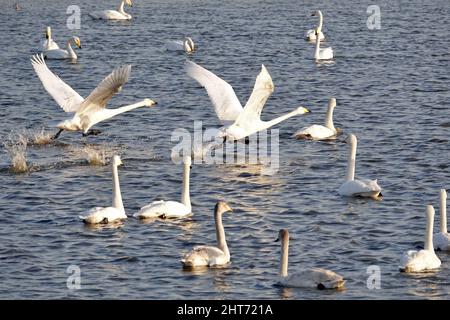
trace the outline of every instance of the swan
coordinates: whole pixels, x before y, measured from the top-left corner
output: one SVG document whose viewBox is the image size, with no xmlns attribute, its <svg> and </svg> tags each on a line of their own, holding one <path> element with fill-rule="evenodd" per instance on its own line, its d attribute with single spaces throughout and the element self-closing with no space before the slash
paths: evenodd
<svg viewBox="0 0 450 320">
<path fill-rule="evenodd" d="M 434 248 L 438 250 L 446 251 L 450 251 L 450 235 L 447 231 L 447 227 L 446 206 L 446 202 L 447 194 L 445 189 L 441 189 L 440 192 L 440 232 L 434 234 L 433 238 Z"/>
<path fill-rule="evenodd" d="M 403 272 L 427 272 L 425 271 L 436 269 L 440 267 L 441 263 L 440 259 L 437 256 L 434 251 L 433 244 L 433 223 L 435 211 L 432 205 L 427 205 L 426 209 L 427 223 L 426 227 L 425 244 L 424 249 L 419 251 L 411 250 L 403 254 L 400 260 L 400 264 L 399 269 Z"/>
<path fill-rule="evenodd" d="M 281 240 L 281 253 L 279 277 L 278 283 L 283 286 L 288 287 L 296 287 L 326 289 L 332 289 L 343 288 L 345 281 L 343 277 L 329 270 L 318 268 L 314 268 L 302 270 L 299 272 L 288 274 L 288 261 L 289 239 L 289 233 L 287 229 L 283 229 L 279 231 L 279 236 L 275 241 L 277 242 Z"/>
<path fill-rule="evenodd" d="M 140 102 L 130 105 L 114 109 L 106 109 L 106 105 L 113 95 L 121 90 L 121 88 L 128 80 L 131 69 L 131 65 L 125 65 L 116 69 L 101 82 L 90 94 L 85 100 L 68 85 L 57 76 L 49 70 L 42 56 L 36 55 L 31 60 L 34 69 L 47 91 L 66 113 L 74 113 L 73 117 L 62 122 L 57 125 L 59 130 L 53 139 L 57 138 L 63 130 L 72 131 L 79 131 L 83 132 L 83 136 L 100 133 L 100 130 L 88 130 L 95 124 L 136 108 L 147 106 L 150 107 L 157 104 L 154 100 L 145 99 Z"/>
<path fill-rule="evenodd" d="M 114 155 L 112 161 L 113 185 L 113 199 L 111 207 L 95 207 L 90 210 L 84 215 L 79 217 L 82 221 L 88 224 L 106 224 L 115 221 L 127 218 L 124 208 L 121 195 L 118 173 L 118 166 L 122 165 L 122 161 L 118 155 Z"/>
<path fill-rule="evenodd" d="M 76 45 L 77 47 L 81 49 L 81 43 L 79 38 L 75 36 L 71 38 L 70 38 L 67 43 L 67 50 L 59 49 L 53 49 L 45 51 L 44 52 L 44 57 L 47 59 L 59 59 L 57 60 L 65 59 L 69 59 L 76 60 L 77 56 L 75 52 L 71 46 L 72 43 Z"/>
<path fill-rule="evenodd" d="M 308 127 L 303 128 L 297 131 L 294 135 L 298 140 L 303 138 L 317 140 L 323 140 L 333 138 L 336 136 L 337 132 L 336 128 L 334 127 L 333 118 L 333 112 L 336 105 L 336 98 L 330 98 L 324 125 L 312 125 Z"/>
<path fill-rule="evenodd" d="M 184 51 L 187 53 L 192 53 L 196 51 L 196 47 L 191 37 L 186 37 L 184 41 L 178 40 L 170 41 L 166 43 L 166 49 L 170 51 Z"/>
<path fill-rule="evenodd" d="M 149 218 L 157 217 L 164 218 L 181 218 L 191 214 L 191 206 L 189 190 L 189 174 L 191 163 L 191 156 L 187 156 L 183 158 L 184 165 L 183 174 L 183 186 L 181 198 L 181 202 L 171 201 L 155 201 L 141 208 L 140 211 L 134 214 L 134 217 L 142 219 Z"/>
<path fill-rule="evenodd" d="M 267 100 L 274 90 L 274 86 L 270 75 L 263 64 L 261 71 L 257 77 L 252 93 L 244 108 L 241 105 L 232 87 L 226 82 L 211 72 L 191 61 L 186 61 L 185 65 L 187 74 L 205 88 L 215 109 L 216 114 L 221 122 L 226 125 L 220 129 L 219 137 L 232 141 L 239 140 L 257 132 L 267 129 L 293 116 L 305 114 L 310 112 L 307 108 L 299 107 L 292 111 L 284 115 L 269 121 L 261 121 L 260 116 L 261 112 Z"/>
<path fill-rule="evenodd" d="M 46 39 L 41 42 L 40 47 L 40 51 L 43 52 L 50 50 L 60 49 L 57 43 L 52 39 L 51 34 L 51 27 L 49 26 L 46 27 L 45 35 Z"/>
<path fill-rule="evenodd" d="M 369 197 L 375 199 L 380 199 L 382 196 L 381 191 L 381 187 L 378 185 L 377 180 L 361 179 L 355 179 L 355 167 L 356 157 L 357 139 L 355 135 L 351 134 L 347 141 L 350 145 L 349 153 L 348 158 L 348 163 L 346 180 L 340 187 L 338 191 L 340 195 L 345 196 L 354 196 Z"/>
<path fill-rule="evenodd" d="M 211 246 L 198 246 L 184 256 L 181 262 L 185 268 L 192 268 L 192 267 L 226 265 L 230 260 L 230 253 L 226 241 L 224 228 L 222 224 L 222 214 L 226 212 L 231 212 L 232 210 L 226 202 L 222 201 L 218 201 L 215 207 L 214 215 L 217 240 L 217 247 Z"/>
<path fill-rule="evenodd" d="M 333 51 L 331 47 L 321 48 L 320 47 L 320 39 L 319 41 L 316 37 L 316 45 L 315 49 L 314 58 L 316 61 L 321 60 L 328 60 L 333 59 Z M 320 33 L 320 29 L 316 29 L 316 35 Z"/>
<path fill-rule="evenodd" d="M 116 10 L 112 10 L 94 11 L 89 13 L 90 16 L 95 19 L 116 20 L 128 20 L 132 19 L 132 16 L 124 11 L 124 5 L 126 4 L 132 7 L 132 0 L 121 0 L 121 2 L 117 11 Z"/>
<path fill-rule="evenodd" d="M 319 16 L 319 23 L 317 27 L 319 30 L 319 40 L 321 41 L 325 40 L 325 37 L 321 30 L 322 30 L 323 22 L 323 15 L 321 11 L 319 10 L 312 12 L 311 16 Z M 316 31 L 315 29 L 311 29 L 306 32 L 306 40 L 311 41 L 316 41 Z"/>
</svg>

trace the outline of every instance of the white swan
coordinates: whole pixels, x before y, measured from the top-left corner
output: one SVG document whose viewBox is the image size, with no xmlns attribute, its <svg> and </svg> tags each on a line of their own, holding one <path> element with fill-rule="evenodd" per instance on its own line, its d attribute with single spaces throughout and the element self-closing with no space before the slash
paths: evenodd
<svg viewBox="0 0 450 320">
<path fill-rule="evenodd" d="M 181 198 L 181 202 L 171 201 L 155 201 L 141 208 L 140 211 L 134 214 L 134 217 L 142 219 L 157 217 L 164 218 L 182 218 L 192 213 L 189 189 L 189 174 L 191 163 L 191 156 L 187 156 L 183 158 L 184 165 L 183 174 L 183 186 Z"/>
<path fill-rule="evenodd" d="M 325 37 L 321 30 L 322 30 L 323 22 L 323 16 L 321 11 L 319 10 L 312 12 L 311 16 L 319 16 L 319 23 L 317 27 L 319 30 L 319 40 L 321 41 L 325 40 Z M 316 29 L 311 29 L 306 32 L 306 40 L 311 41 L 316 41 Z"/>
<path fill-rule="evenodd" d="M 304 139 L 323 140 L 333 138 L 336 136 L 337 132 L 336 128 L 334 127 L 333 118 L 333 112 L 336 105 L 336 98 L 330 98 L 324 125 L 312 125 L 308 127 L 303 128 L 294 133 L 294 137 L 298 139 Z"/>
<path fill-rule="evenodd" d="M 441 189 L 440 192 L 440 232 L 434 234 L 433 238 L 434 248 L 438 250 L 446 251 L 450 251 L 450 235 L 447 231 L 447 225 L 446 206 L 446 202 L 447 194 L 445 189 Z"/>
<path fill-rule="evenodd" d="M 316 37 L 316 45 L 315 49 L 314 58 L 316 61 L 321 60 L 328 60 L 333 59 L 333 51 L 331 47 L 321 48 L 320 47 L 320 39 L 319 41 Z M 316 31 L 316 35 L 320 33 L 320 30 L 317 29 Z"/>
<path fill-rule="evenodd" d="M 132 7 L 132 0 L 121 0 L 121 2 L 117 11 L 116 10 L 112 10 L 94 11 L 89 13 L 90 16 L 95 19 L 114 20 L 128 20 L 132 19 L 132 16 L 124 11 L 124 4 L 126 4 Z"/>
<path fill-rule="evenodd" d="M 435 269 L 439 268 L 441 264 L 440 260 L 437 256 L 434 251 L 433 244 L 433 224 L 434 216 L 435 212 L 433 206 L 427 204 L 426 211 L 427 221 L 425 239 L 425 244 L 424 249 L 419 251 L 411 250 L 403 254 L 403 255 L 400 259 L 400 264 L 399 269 L 403 272 L 424 272 Z"/>
<path fill-rule="evenodd" d="M 378 185 L 377 180 L 361 179 L 355 179 L 355 174 L 357 139 L 354 134 L 351 134 L 347 141 L 350 145 L 348 159 L 348 163 L 346 180 L 340 187 L 338 191 L 340 195 L 345 196 L 354 196 L 369 197 L 375 199 L 380 199 L 382 196 L 381 191 L 381 187 Z"/>
<path fill-rule="evenodd" d="M 288 287 L 302 287 L 307 288 L 330 289 L 343 288 L 345 281 L 343 277 L 329 270 L 318 268 L 305 269 L 295 273 L 288 274 L 288 261 L 289 239 L 289 232 L 285 229 L 279 230 L 279 235 L 276 241 L 281 241 L 281 250 L 280 267 L 278 283 L 283 286 Z"/>
<path fill-rule="evenodd" d="M 90 210 L 84 215 L 79 217 L 82 221 L 88 224 L 97 224 L 101 223 L 104 224 L 127 218 L 124 208 L 121 195 L 118 173 L 118 166 L 122 164 L 122 162 L 119 156 L 115 155 L 112 160 L 113 186 L 113 199 L 111 207 L 95 207 Z"/>
<path fill-rule="evenodd" d="M 191 37 L 186 37 L 184 41 L 179 40 L 175 40 L 169 41 L 166 44 L 166 49 L 170 51 L 184 51 L 189 54 L 194 52 L 196 51 L 196 47 Z"/>
<path fill-rule="evenodd" d="M 114 109 L 106 109 L 106 105 L 113 95 L 121 90 L 122 85 L 127 83 L 131 69 L 131 65 L 125 65 L 116 69 L 99 84 L 96 89 L 92 91 L 88 97 L 84 99 L 67 84 L 49 70 L 42 56 L 36 55 L 31 59 L 33 67 L 47 91 L 66 113 L 74 113 L 73 117 L 58 124 L 59 131 L 52 139 L 56 139 L 63 130 L 72 131 L 82 131 L 83 135 L 96 134 L 101 132 L 98 130 L 88 130 L 95 124 L 136 108 L 156 105 L 155 101 L 149 99 L 145 99 L 138 103 Z"/>
<path fill-rule="evenodd" d="M 81 49 L 81 43 L 79 38 L 75 36 L 71 38 L 70 38 L 67 43 L 67 50 L 59 49 L 53 49 L 45 51 L 44 52 L 44 57 L 47 59 L 69 59 L 76 60 L 77 56 L 75 52 L 71 46 L 72 43 L 76 45 L 77 47 Z"/>
<path fill-rule="evenodd" d="M 244 108 L 243 109 L 232 87 L 226 82 L 215 75 L 211 72 L 191 61 L 186 61 L 186 70 L 188 75 L 205 87 L 219 119 L 224 124 L 232 121 L 232 123 L 220 129 L 220 137 L 232 141 L 242 139 L 261 130 L 267 129 L 291 117 L 304 114 L 310 111 L 303 107 L 299 107 L 291 112 L 270 121 L 261 121 L 260 115 L 267 100 L 274 90 L 274 86 L 270 75 L 263 64 L 262 69 L 256 80 L 252 93 Z"/>
<path fill-rule="evenodd" d="M 51 30 L 50 26 L 47 26 L 46 28 L 45 35 L 46 39 L 41 42 L 40 47 L 40 52 L 46 52 L 44 51 L 59 49 L 59 47 L 57 43 L 53 40 L 51 34 Z"/>
<path fill-rule="evenodd" d="M 214 214 L 216 231 L 217 241 L 217 247 L 211 246 L 198 246 L 184 256 L 181 262 L 183 266 L 188 268 L 204 266 L 214 266 L 227 264 L 230 260 L 230 253 L 226 241 L 224 228 L 222 222 L 222 213 L 233 211 L 225 201 L 220 201 L 216 203 Z"/>
</svg>

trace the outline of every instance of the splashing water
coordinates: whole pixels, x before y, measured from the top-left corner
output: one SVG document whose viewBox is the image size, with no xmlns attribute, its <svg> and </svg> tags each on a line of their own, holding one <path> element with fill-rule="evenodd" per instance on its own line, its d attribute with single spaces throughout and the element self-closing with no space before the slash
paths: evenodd
<svg viewBox="0 0 450 320">
<path fill-rule="evenodd" d="M 94 165 L 105 165 L 108 163 L 108 159 L 112 157 L 113 150 L 110 149 L 105 146 L 96 146 L 86 145 L 88 146 L 84 146 L 81 150 L 89 164 Z"/>
<path fill-rule="evenodd" d="M 45 145 L 53 141 L 52 139 L 52 135 L 49 133 L 47 131 L 46 133 L 44 128 L 37 132 L 29 132 L 28 137 L 29 135 L 29 141 L 34 145 Z"/>
<path fill-rule="evenodd" d="M 3 143 L 3 144 L 9 155 L 11 159 L 11 164 L 10 171 L 14 173 L 23 173 L 28 171 L 28 165 L 26 159 L 26 152 L 28 140 L 26 135 L 22 133 L 16 134 L 11 133 Z"/>
</svg>

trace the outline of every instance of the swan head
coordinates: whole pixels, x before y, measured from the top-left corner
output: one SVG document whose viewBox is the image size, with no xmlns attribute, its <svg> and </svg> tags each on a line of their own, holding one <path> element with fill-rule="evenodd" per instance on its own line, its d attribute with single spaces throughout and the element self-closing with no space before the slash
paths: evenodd
<svg viewBox="0 0 450 320">
<path fill-rule="evenodd" d="M 334 98 L 330 98 L 329 103 L 329 108 L 335 108 L 336 106 L 336 99 Z"/>
<path fill-rule="evenodd" d="M 220 200 L 222 201 L 218 201 L 215 207 L 215 210 L 216 214 L 222 214 L 226 212 L 231 212 L 233 211 L 231 207 L 224 201 Z"/>
<path fill-rule="evenodd" d="M 308 109 L 304 107 L 298 107 L 296 110 L 297 114 L 301 115 L 304 114 L 312 112 Z"/>
<path fill-rule="evenodd" d="M 185 156 L 184 155 L 183 160 L 184 165 L 189 166 L 191 166 L 192 163 L 191 156 Z"/>
<path fill-rule="evenodd" d="M 45 35 L 46 39 L 50 39 L 51 37 L 51 28 L 52 27 L 48 26 L 47 25 Z"/>
<path fill-rule="evenodd" d="M 72 41 L 73 39 L 74 44 L 79 48 L 81 49 L 81 43 L 80 39 L 76 36 L 73 36 Z"/>
<path fill-rule="evenodd" d="M 143 100 L 143 105 L 147 107 L 151 107 L 158 104 L 157 103 L 157 102 L 153 100 L 147 98 Z"/>
<path fill-rule="evenodd" d="M 312 12 L 311 16 L 321 16 L 322 14 L 323 13 L 319 10 L 315 10 L 317 11 Z"/>
<path fill-rule="evenodd" d="M 121 165 L 124 163 L 121 160 L 120 156 L 118 155 L 114 155 L 112 161 L 113 166 L 117 166 L 116 167 Z"/>
<path fill-rule="evenodd" d="M 183 42 L 184 49 L 187 53 L 191 53 L 195 51 L 195 46 L 193 41 L 190 37 L 186 37 L 184 43 Z"/>
<path fill-rule="evenodd" d="M 277 242 L 281 241 L 284 242 L 289 239 L 289 233 L 287 229 L 281 229 L 278 234 L 278 238 L 274 241 Z"/>
<path fill-rule="evenodd" d="M 123 0 L 128 6 L 133 7 L 132 2 L 132 0 Z"/>
<path fill-rule="evenodd" d="M 356 145 L 357 141 L 357 139 L 355 135 L 354 134 L 350 134 L 348 138 L 347 139 L 347 143 L 351 144 L 352 145 Z"/>
</svg>

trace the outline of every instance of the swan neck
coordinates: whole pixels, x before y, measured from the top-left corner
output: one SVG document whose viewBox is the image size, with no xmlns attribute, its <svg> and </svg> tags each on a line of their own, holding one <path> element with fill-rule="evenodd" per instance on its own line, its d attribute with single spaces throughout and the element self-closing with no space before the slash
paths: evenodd
<svg viewBox="0 0 450 320">
<path fill-rule="evenodd" d="M 216 230 L 217 244 L 219 249 L 223 251 L 225 255 L 229 256 L 229 252 L 225 237 L 225 233 L 224 228 L 222 222 L 222 213 L 215 211 L 215 220 Z"/>
<path fill-rule="evenodd" d="M 137 103 L 121 107 L 114 109 L 103 109 L 98 117 L 98 122 L 108 119 L 122 113 L 132 110 L 137 108 L 146 106 L 145 102 L 143 101 Z"/>
<path fill-rule="evenodd" d="M 427 220 L 426 229 L 425 242 L 424 249 L 427 250 L 434 251 L 433 242 L 433 226 L 434 214 L 434 210 L 431 206 L 427 206 Z"/>
<path fill-rule="evenodd" d="M 118 11 L 123 14 L 126 14 L 124 10 L 124 7 L 125 1 L 122 0 L 119 6 L 119 7 Z"/>
<path fill-rule="evenodd" d="M 354 180 L 355 172 L 356 152 L 357 146 L 357 142 L 352 139 L 350 143 L 350 148 L 348 156 L 348 163 L 347 172 L 346 181 L 352 181 Z"/>
<path fill-rule="evenodd" d="M 190 192 L 189 188 L 190 180 L 190 165 L 186 164 L 184 164 L 183 175 L 183 182 L 182 191 L 181 202 L 190 209 L 191 209 Z"/>
<path fill-rule="evenodd" d="M 327 112 L 325 120 L 325 126 L 331 130 L 335 132 L 336 132 L 336 130 L 334 126 L 333 119 L 333 114 L 334 108 L 331 106 L 329 106 Z"/>
<path fill-rule="evenodd" d="M 115 165 L 113 165 L 113 170 L 112 168 L 113 174 L 113 207 L 123 212 L 125 211 L 124 208 L 122 200 L 120 187 L 118 173 L 118 167 Z"/>
<path fill-rule="evenodd" d="M 75 59 L 77 58 L 77 56 L 71 45 L 71 41 L 73 40 L 69 40 L 67 44 L 67 48 L 70 58 Z M 50 44 L 49 41 L 48 44 Z"/>
<path fill-rule="evenodd" d="M 318 12 L 319 16 L 319 22 L 318 26 L 319 36 L 320 34 L 322 29 L 323 23 L 323 16 L 321 11 Z"/>
<path fill-rule="evenodd" d="M 291 117 L 295 116 L 299 114 L 297 110 L 295 110 L 269 121 L 265 122 L 263 122 L 262 130 L 269 128 Z"/>
<path fill-rule="evenodd" d="M 315 59 L 319 59 L 320 55 L 319 57 L 320 50 L 320 46 L 319 33 L 316 37 L 316 44 L 314 57 Z"/>
<path fill-rule="evenodd" d="M 279 275 L 282 277 L 287 277 L 288 273 L 288 260 L 289 238 L 287 238 L 282 240 L 282 246 L 280 262 L 280 266 Z"/>
<path fill-rule="evenodd" d="M 440 221 L 441 233 L 447 233 L 447 226 L 446 207 L 446 200 L 447 196 L 446 191 L 445 189 L 441 189 L 440 198 Z"/>
</svg>

